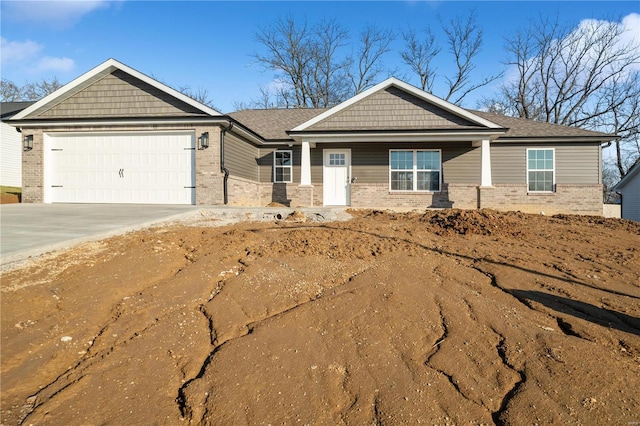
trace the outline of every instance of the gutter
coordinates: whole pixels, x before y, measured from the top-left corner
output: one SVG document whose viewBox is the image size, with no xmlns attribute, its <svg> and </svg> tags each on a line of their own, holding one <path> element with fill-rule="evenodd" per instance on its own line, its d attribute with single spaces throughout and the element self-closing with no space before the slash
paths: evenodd
<svg viewBox="0 0 640 426">
<path fill-rule="evenodd" d="M 230 172 L 225 166 L 225 157 L 224 153 L 225 149 L 225 135 L 227 131 L 231 129 L 234 125 L 234 123 L 230 121 L 229 125 L 221 130 L 220 139 L 220 170 L 224 173 L 223 182 L 223 201 L 224 205 L 228 205 L 228 179 Z"/>
</svg>

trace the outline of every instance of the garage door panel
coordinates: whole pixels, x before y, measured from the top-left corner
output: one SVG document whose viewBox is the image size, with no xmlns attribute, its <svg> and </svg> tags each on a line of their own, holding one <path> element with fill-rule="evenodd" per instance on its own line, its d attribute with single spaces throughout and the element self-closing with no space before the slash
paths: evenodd
<svg viewBox="0 0 640 426">
<path fill-rule="evenodd" d="M 106 135 L 81 134 L 56 136 L 50 137 L 50 153 L 48 161 L 48 179 L 51 183 L 48 198 L 51 202 L 139 203 L 178 204 L 195 204 L 195 138 L 192 133 L 162 133 L 146 134 L 138 133 L 128 134 L 122 133 Z"/>
</svg>

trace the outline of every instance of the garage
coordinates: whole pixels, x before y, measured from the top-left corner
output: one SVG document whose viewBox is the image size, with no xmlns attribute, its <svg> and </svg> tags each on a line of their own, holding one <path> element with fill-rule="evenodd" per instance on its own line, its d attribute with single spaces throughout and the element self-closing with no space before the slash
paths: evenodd
<svg viewBox="0 0 640 426">
<path fill-rule="evenodd" d="M 125 132 L 103 133 L 51 133 L 44 136 L 44 203 L 124 203 L 147 204 L 195 204 L 195 134 L 190 131 L 175 132 Z"/>
</svg>

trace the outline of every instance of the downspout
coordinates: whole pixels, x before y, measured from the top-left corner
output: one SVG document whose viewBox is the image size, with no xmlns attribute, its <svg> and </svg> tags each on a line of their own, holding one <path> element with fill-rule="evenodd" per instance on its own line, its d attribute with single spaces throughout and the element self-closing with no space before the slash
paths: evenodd
<svg viewBox="0 0 640 426">
<path fill-rule="evenodd" d="M 224 158 L 225 156 L 224 151 L 225 153 L 225 133 L 233 127 L 233 123 L 230 123 L 228 127 L 221 129 L 220 146 L 220 170 L 224 173 L 223 182 L 223 201 L 224 205 L 228 205 L 228 179 L 230 172 L 225 166 Z"/>
</svg>

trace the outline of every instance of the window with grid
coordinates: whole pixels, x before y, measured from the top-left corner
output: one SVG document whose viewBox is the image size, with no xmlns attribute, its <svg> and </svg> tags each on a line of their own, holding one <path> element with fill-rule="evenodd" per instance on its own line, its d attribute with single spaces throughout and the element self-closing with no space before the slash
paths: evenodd
<svg viewBox="0 0 640 426">
<path fill-rule="evenodd" d="M 554 149 L 527 149 L 527 170 L 528 192 L 554 192 L 554 176 L 555 172 L 554 155 Z"/>
<path fill-rule="evenodd" d="M 441 171 L 441 154 L 440 150 L 390 150 L 390 189 L 393 191 L 426 191 L 435 192 L 440 191 Z"/>
<path fill-rule="evenodd" d="M 274 182 L 279 183 L 288 183 L 292 182 L 292 150 L 278 150 L 274 152 Z"/>
</svg>

